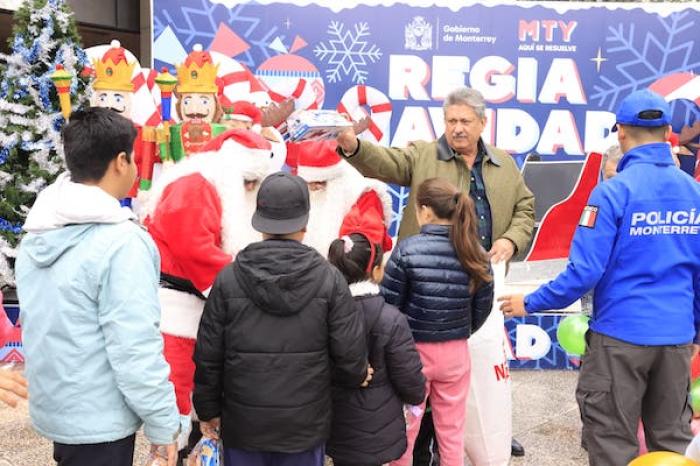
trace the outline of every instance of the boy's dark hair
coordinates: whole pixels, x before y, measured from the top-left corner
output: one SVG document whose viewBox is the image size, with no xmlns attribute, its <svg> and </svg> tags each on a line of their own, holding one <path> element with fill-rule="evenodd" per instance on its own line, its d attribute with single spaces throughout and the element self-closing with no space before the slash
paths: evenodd
<svg viewBox="0 0 700 466">
<path fill-rule="evenodd" d="M 137 132 L 132 121 L 107 108 L 93 107 L 72 113 L 69 123 L 62 130 L 63 145 L 67 167 L 71 174 L 71 178 L 73 182 L 99 181 L 104 177 L 109 163 L 122 152 L 127 153 L 127 160 L 131 161 L 131 155 Z"/>
<path fill-rule="evenodd" d="M 381 264 L 383 251 L 380 245 L 371 245 L 365 236 L 361 234 L 354 233 L 349 235 L 353 245 L 351 250 L 346 253 L 345 248 L 346 242 L 342 238 L 334 240 L 329 247 L 328 261 L 337 268 L 343 274 L 348 284 L 364 281 L 369 279 L 372 270 Z M 370 266 L 369 261 L 373 256 L 373 262 Z M 371 247 L 374 247 L 374 255 L 372 255 Z"/>
</svg>

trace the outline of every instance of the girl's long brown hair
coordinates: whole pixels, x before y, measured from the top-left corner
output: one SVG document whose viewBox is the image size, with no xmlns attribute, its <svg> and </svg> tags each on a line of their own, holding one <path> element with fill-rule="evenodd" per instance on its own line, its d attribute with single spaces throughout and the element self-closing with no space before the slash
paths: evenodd
<svg viewBox="0 0 700 466">
<path fill-rule="evenodd" d="M 455 248 L 459 261 L 471 277 L 470 289 L 472 293 L 486 282 L 491 282 L 492 277 L 489 271 L 489 258 L 478 240 L 475 209 L 472 201 L 468 194 L 460 191 L 456 187 L 446 180 L 441 178 L 431 178 L 422 182 L 418 189 L 417 196 L 417 206 L 429 206 L 438 218 L 452 222 L 450 238 Z"/>
</svg>

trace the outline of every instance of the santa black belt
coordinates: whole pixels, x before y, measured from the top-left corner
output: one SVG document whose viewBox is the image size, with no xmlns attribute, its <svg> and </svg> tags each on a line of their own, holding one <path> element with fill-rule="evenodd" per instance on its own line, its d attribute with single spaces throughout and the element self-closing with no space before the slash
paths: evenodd
<svg viewBox="0 0 700 466">
<path fill-rule="evenodd" d="M 160 287 L 162 288 L 175 290 L 193 295 L 203 300 L 207 299 L 194 285 L 190 280 L 161 272 L 160 277 Z"/>
</svg>

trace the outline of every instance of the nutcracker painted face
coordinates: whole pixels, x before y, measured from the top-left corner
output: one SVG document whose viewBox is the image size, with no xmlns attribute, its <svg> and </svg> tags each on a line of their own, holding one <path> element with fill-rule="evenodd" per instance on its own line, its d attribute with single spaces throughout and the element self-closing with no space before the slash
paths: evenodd
<svg viewBox="0 0 700 466">
<path fill-rule="evenodd" d="M 195 119 L 199 119 L 210 123 L 215 121 L 215 116 L 220 113 L 215 95 L 206 93 L 184 93 L 179 96 L 180 100 L 178 104 L 182 121 L 187 121 Z"/>
<path fill-rule="evenodd" d="M 175 108 L 182 122 L 198 120 L 208 123 L 218 123 L 222 114 L 221 108 L 217 98 L 218 89 L 217 80 L 217 74 L 218 66 L 214 64 L 210 52 L 203 51 L 201 45 L 197 44 L 181 66 L 176 66 L 178 82 L 175 92 L 178 100 Z"/>
<path fill-rule="evenodd" d="M 118 41 L 112 41 L 111 46 L 104 54 L 102 58 L 94 62 L 95 80 L 93 84 L 94 91 L 90 100 L 91 106 L 97 107 L 110 108 L 127 118 L 131 119 L 132 113 L 133 85 L 132 80 L 135 64 L 127 61 L 125 49 L 121 47 Z"/>
<path fill-rule="evenodd" d="M 98 107 L 109 108 L 115 111 L 125 117 L 131 119 L 132 111 L 132 103 L 133 93 L 131 92 L 106 90 L 96 90 L 91 97 L 90 102 L 92 107 Z"/>
</svg>

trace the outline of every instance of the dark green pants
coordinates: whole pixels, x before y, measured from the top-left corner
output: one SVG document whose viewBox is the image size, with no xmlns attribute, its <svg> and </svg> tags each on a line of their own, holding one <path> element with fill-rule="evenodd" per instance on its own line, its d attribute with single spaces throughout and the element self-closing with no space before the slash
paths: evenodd
<svg viewBox="0 0 700 466">
<path fill-rule="evenodd" d="M 640 417 L 644 425 L 648 451 L 671 451 L 683 454 L 692 437 L 690 423 L 692 415 L 688 397 L 690 365 L 692 345 L 660 346 L 637 346 L 589 331 L 587 335 L 587 349 L 583 359 L 576 394 L 583 425 L 582 440 L 588 450 L 590 466 L 618 466 L 627 464 L 638 455 L 639 447 L 636 434 Z"/>
</svg>

